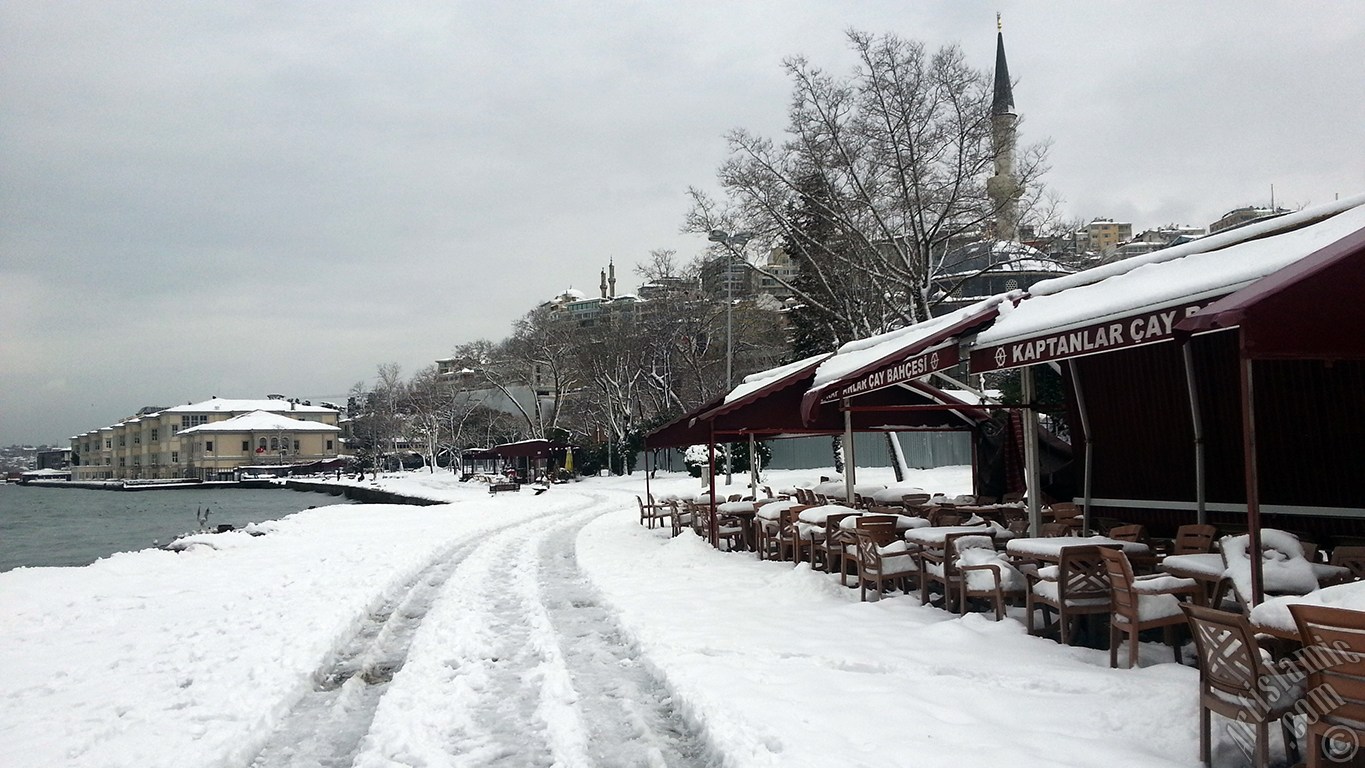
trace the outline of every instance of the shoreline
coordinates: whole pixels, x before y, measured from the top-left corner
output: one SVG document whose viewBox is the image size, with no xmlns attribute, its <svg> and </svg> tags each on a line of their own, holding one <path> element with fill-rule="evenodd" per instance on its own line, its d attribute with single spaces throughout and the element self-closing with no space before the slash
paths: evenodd
<svg viewBox="0 0 1365 768">
<path fill-rule="evenodd" d="M 261 479 L 236 481 L 164 482 L 127 484 L 123 481 L 90 481 L 38 480 L 15 484 L 23 487 L 46 488 L 61 488 L 126 492 L 225 489 L 270 490 L 291 490 L 299 492 L 323 493 L 332 496 L 343 496 L 358 503 L 399 504 L 426 506 L 443 504 L 447 502 L 402 494 L 377 488 L 337 483 L 286 479 L 282 481 Z"/>
</svg>

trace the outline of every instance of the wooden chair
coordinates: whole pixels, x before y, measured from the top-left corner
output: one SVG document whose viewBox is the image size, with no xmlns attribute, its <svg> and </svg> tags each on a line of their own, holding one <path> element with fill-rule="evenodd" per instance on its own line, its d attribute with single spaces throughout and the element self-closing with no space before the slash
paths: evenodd
<svg viewBox="0 0 1365 768">
<path fill-rule="evenodd" d="M 1051 523 L 1043 523 L 1040 527 L 1040 537 L 1048 538 L 1069 536 L 1071 530 L 1069 524 L 1053 522 Z"/>
<path fill-rule="evenodd" d="M 821 567 L 827 573 L 831 573 L 836 563 L 842 577 L 845 569 L 845 556 L 851 553 L 856 542 L 851 534 L 841 528 L 840 522 L 848 517 L 856 515 L 856 511 L 831 514 L 826 517 L 824 535 L 818 538 L 813 538 L 811 544 L 811 557 L 812 567 Z"/>
<path fill-rule="evenodd" d="M 1139 665 L 1139 636 L 1142 631 L 1157 628 L 1164 628 L 1167 642 L 1172 647 L 1175 661 L 1180 663 L 1180 646 L 1176 641 L 1175 629 L 1187 622 L 1181 610 L 1181 596 L 1193 602 L 1199 593 L 1199 586 L 1194 580 L 1164 575 L 1142 578 L 1135 578 L 1129 559 L 1121 550 L 1104 548 L 1099 553 L 1104 561 L 1111 589 L 1110 654 L 1110 667 L 1117 667 L 1117 655 L 1120 635 L 1127 634 L 1129 641 L 1128 669 Z"/>
<path fill-rule="evenodd" d="M 1236 722 L 1252 724 L 1256 728 L 1254 766 L 1264 768 L 1270 766 L 1269 745 L 1269 723 L 1280 720 L 1285 744 L 1290 746 L 1291 763 L 1298 761 L 1296 741 L 1288 717 L 1299 697 L 1296 692 L 1278 684 L 1273 671 L 1262 657 L 1253 630 L 1244 616 L 1191 604 L 1181 604 L 1196 646 L 1200 673 L 1200 737 L 1199 756 L 1203 765 L 1209 765 L 1211 758 L 1211 714 L 1215 712 Z"/>
<path fill-rule="evenodd" d="M 857 569 L 860 591 L 860 600 L 866 601 L 868 586 L 874 586 L 879 600 L 888 585 L 894 587 L 899 584 L 904 594 L 909 594 L 910 582 L 919 576 L 919 566 L 912 548 L 903 540 L 898 539 L 883 544 L 884 536 L 874 529 L 855 529 L 854 533 Z"/>
<path fill-rule="evenodd" d="M 700 536 L 709 540 L 709 530 L 704 530 L 703 527 L 705 520 L 701 512 L 701 506 L 691 501 L 683 501 L 682 505 L 684 510 L 686 510 L 691 521 L 691 525 L 693 532 Z"/>
<path fill-rule="evenodd" d="M 1206 554 L 1212 552 L 1213 544 L 1217 537 L 1217 530 L 1215 526 L 1204 524 L 1190 524 L 1180 526 L 1172 543 L 1171 554 L 1179 555 L 1190 554 Z"/>
<path fill-rule="evenodd" d="M 916 494 L 908 494 L 902 495 L 901 500 L 902 504 L 907 511 L 911 511 L 913 508 L 922 507 L 929 502 L 931 495 L 927 493 L 920 493 Z"/>
<path fill-rule="evenodd" d="M 778 534 L 781 524 L 781 515 L 787 510 L 782 510 L 777 520 L 770 520 L 756 515 L 752 522 L 756 555 L 759 560 L 780 559 L 779 538 Z"/>
<path fill-rule="evenodd" d="M 639 522 L 643 525 L 647 524 L 648 528 L 653 529 L 656 523 L 662 524 L 668 517 L 670 513 L 666 504 L 656 503 L 651 494 L 647 503 L 640 496 L 635 495 L 639 508 L 640 518 Z"/>
<path fill-rule="evenodd" d="M 1108 613 L 1111 606 L 1110 586 L 1104 560 L 1097 544 L 1062 548 L 1058 564 L 1025 573 L 1030 581 L 1026 602 L 1026 617 L 1029 634 L 1036 634 L 1034 623 L 1034 609 L 1043 611 L 1046 629 L 1051 630 L 1052 623 L 1049 610 L 1058 613 L 1058 642 L 1070 644 L 1076 618 L 1083 615 Z"/>
<path fill-rule="evenodd" d="M 742 524 L 736 519 L 726 515 L 714 513 L 717 535 L 717 546 L 723 545 L 727 551 L 735 551 L 742 548 L 745 540 Z M 699 511 L 702 519 L 701 534 L 706 540 L 710 542 L 713 509 L 708 503 L 696 507 Z"/>
<path fill-rule="evenodd" d="M 684 529 L 692 527 L 692 512 L 688 509 L 683 509 L 676 500 L 671 500 L 665 503 L 668 509 L 668 515 L 672 528 L 672 536 L 676 537 L 680 535 Z"/>
<path fill-rule="evenodd" d="M 1307 768 L 1344 765 L 1354 749 L 1365 743 L 1365 612 L 1332 607 L 1292 603 L 1289 607 L 1304 646 L 1304 658 L 1315 659 L 1308 667 L 1307 689 L 1311 701 L 1320 692 L 1329 692 L 1336 707 L 1318 707 L 1314 711 L 1318 718 L 1308 718 L 1307 745 Z M 1359 765 L 1359 754 L 1349 765 Z"/>
<path fill-rule="evenodd" d="M 972 599 L 983 599 L 989 601 L 995 611 L 997 621 L 1004 619 L 1006 600 L 1023 596 L 1026 586 L 1023 576 L 996 549 L 992 530 L 984 534 L 969 534 L 956 537 L 954 541 L 957 557 L 956 568 L 960 576 L 959 587 L 961 612 L 965 614 L 967 602 Z"/>
<path fill-rule="evenodd" d="M 922 547 L 919 553 L 921 576 L 921 600 L 925 605 L 929 602 L 932 585 L 941 586 L 944 598 L 943 608 L 950 609 L 953 605 L 960 614 L 966 613 L 966 592 L 964 575 L 960 567 L 961 552 L 968 547 L 988 548 L 994 553 L 993 529 L 983 528 L 981 532 L 963 532 L 945 535 L 942 547 Z"/>
<path fill-rule="evenodd" d="M 1137 524 L 1127 524 L 1111 528 L 1106 535 L 1115 540 L 1133 543 L 1148 543 L 1144 526 Z M 1138 574 L 1149 574 L 1155 572 L 1157 559 L 1151 552 L 1149 543 L 1149 552 L 1145 554 L 1130 554 L 1128 557 L 1133 568 Z"/>
<path fill-rule="evenodd" d="M 802 563 L 802 556 L 806 546 L 806 542 L 802 534 L 798 518 L 801 511 L 810 507 L 803 505 L 798 505 L 781 512 L 779 517 L 778 540 L 778 559 L 785 560 L 790 560 L 794 563 Z"/>
<path fill-rule="evenodd" d="M 1333 565 L 1348 568 L 1356 580 L 1365 579 L 1365 546 L 1355 545 L 1339 545 L 1333 549 L 1329 563 Z"/>
</svg>

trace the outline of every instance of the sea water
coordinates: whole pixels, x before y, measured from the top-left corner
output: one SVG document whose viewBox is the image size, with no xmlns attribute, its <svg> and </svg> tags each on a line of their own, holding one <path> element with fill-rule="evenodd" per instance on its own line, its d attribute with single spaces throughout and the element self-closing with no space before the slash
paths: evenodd
<svg viewBox="0 0 1365 768">
<path fill-rule="evenodd" d="M 164 545 L 183 533 L 200 530 L 196 516 L 207 509 L 209 529 L 225 523 L 239 528 L 249 523 L 277 519 L 310 507 L 349 503 L 345 498 L 286 490 L 225 488 L 141 491 L 129 492 L 0 484 L 0 572 L 23 566 L 82 566 L 114 553 Z"/>
</svg>

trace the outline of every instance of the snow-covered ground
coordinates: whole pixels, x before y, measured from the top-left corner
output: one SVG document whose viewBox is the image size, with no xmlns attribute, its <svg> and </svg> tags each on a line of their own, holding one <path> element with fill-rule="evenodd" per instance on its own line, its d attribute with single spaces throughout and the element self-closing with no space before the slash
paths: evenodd
<svg viewBox="0 0 1365 768">
<path fill-rule="evenodd" d="M 930 766 L 1197 766 L 1197 670 L 1172 664 L 1164 646 L 1143 647 L 1143 669 L 1109 670 L 1106 653 L 1028 636 L 1019 620 L 953 616 L 907 595 L 863 604 L 835 578 L 803 567 L 715 551 L 696 538 L 641 528 L 633 494 L 643 492 L 643 477 L 593 479 L 532 493 L 490 495 L 444 474 L 415 472 L 380 479 L 386 489 L 451 502 L 437 506 L 358 505 L 322 507 L 258 526 L 261 537 L 242 532 L 201 536 L 185 552 L 149 551 L 116 555 L 84 568 L 23 568 L 0 575 L 0 765 L 7 766 Z M 942 470 L 910 479 L 951 495 L 967 491 L 964 471 Z M 1237 764 L 1241 753 L 1217 719 L 1218 764 Z M 676 476 L 654 482 L 655 493 L 700 490 L 699 480 Z M 773 486 L 818 479 L 815 472 L 767 477 Z M 891 479 L 860 468 L 859 482 Z"/>
</svg>

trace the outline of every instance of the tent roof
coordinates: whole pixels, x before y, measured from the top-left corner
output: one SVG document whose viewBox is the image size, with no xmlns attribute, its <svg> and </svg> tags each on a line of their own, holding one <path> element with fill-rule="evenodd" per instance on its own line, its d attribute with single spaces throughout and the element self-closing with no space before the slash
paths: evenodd
<svg viewBox="0 0 1365 768">
<path fill-rule="evenodd" d="M 270 431 L 305 432 L 341 432 L 338 427 L 317 422 L 294 419 L 281 414 L 258 410 L 220 421 L 212 422 L 181 430 L 176 435 L 181 436 L 200 433 L 230 433 Z"/>
<path fill-rule="evenodd" d="M 519 458 L 523 457 L 536 458 L 542 458 L 564 452 L 569 446 L 564 444 L 554 443 L 544 439 L 533 439 L 495 446 L 487 451 L 490 453 L 505 458 Z"/>
<path fill-rule="evenodd" d="M 694 423 L 696 416 L 725 402 L 723 397 L 716 397 L 694 409 L 657 428 L 645 436 L 644 443 L 651 448 L 683 447 L 708 442 L 710 435 L 709 425 L 703 423 Z"/>
<path fill-rule="evenodd" d="M 970 355 L 971 371 L 982 372 L 1062 359 L 1171 339 L 1177 321 L 1220 298 L 1252 284 L 1365 227 L 1365 195 L 1246 227 L 1262 234 L 1259 239 L 1244 239 L 1216 250 L 1189 251 L 1202 240 L 1032 286 L 1028 297 L 1012 306 L 1004 303 L 994 324 L 977 335 Z"/>
<path fill-rule="evenodd" d="M 1022 293 L 1012 292 L 989 298 L 945 315 L 902 329 L 846 343 L 835 354 L 819 365 L 810 388 L 803 397 L 802 414 L 807 421 L 814 421 L 822 404 L 845 397 L 853 397 L 920 378 L 937 370 L 951 368 L 959 362 L 957 338 L 991 323 L 999 313 L 999 307 L 1006 299 L 1022 297 Z"/>
<path fill-rule="evenodd" d="M 1240 327 L 1243 352 L 1252 358 L 1311 359 L 1365 359 L 1365 303 L 1360 302 L 1359 287 L 1365 284 L 1365 226 L 1322 248 L 1303 259 L 1213 303 L 1179 323 L 1179 330 L 1192 333 Z"/>
</svg>

